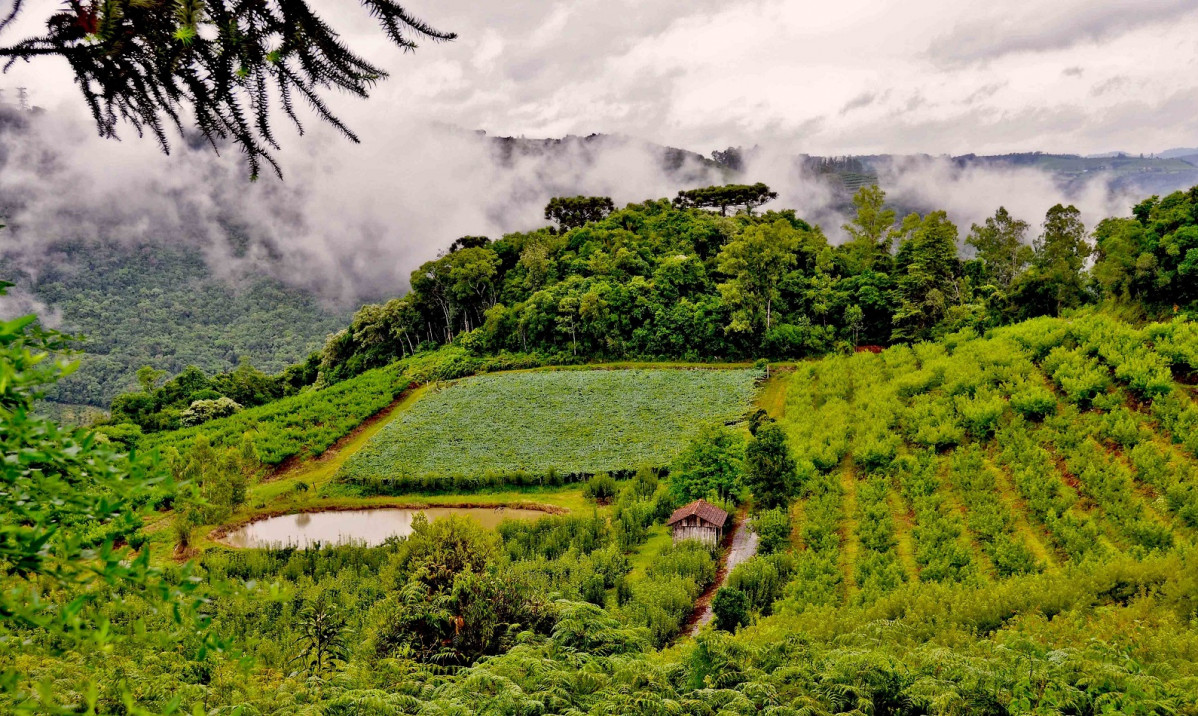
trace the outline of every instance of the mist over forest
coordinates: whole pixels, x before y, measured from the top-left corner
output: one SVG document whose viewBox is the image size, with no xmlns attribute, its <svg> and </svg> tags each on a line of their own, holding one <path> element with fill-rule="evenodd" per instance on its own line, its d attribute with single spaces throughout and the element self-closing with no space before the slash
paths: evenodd
<svg viewBox="0 0 1198 716">
<path fill-rule="evenodd" d="M 411 271 L 464 235 L 499 236 L 544 225 L 543 208 L 551 196 L 607 195 L 619 206 L 651 198 L 670 198 L 679 190 L 731 181 L 763 181 L 779 193 L 775 206 L 792 208 L 809 222 L 820 225 L 833 243 L 841 242 L 852 193 L 864 181 L 877 181 L 900 214 L 943 209 L 961 227 L 980 222 L 1000 205 L 1035 225 L 1053 203 L 1073 203 L 1089 226 L 1107 216 L 1123 216 L 1146 193 L 1166 193 L 1198 183 L 1198 167 L 1179 158 L 1135 161 L 1130 169 L 1102 159 L 1067 161 L 1027 154 L 998 157 L 903 155 L 824 158 L 756 146 L 702 153 L 619 136 L 597 135 L 539 139 L 503 137 L 411 119 L 388 119 L 381 141 L 356 147 L 316 127 L 302 150 L 288 153 L 282 181 L 270 174 L 248 185 L 240 155 L 232 147 L 218 155 L 195 136 L 165 157 L 153 142 L 132 134 L 119 143 L 100 140 L 89 122 L 65 111 L 24 112 L 11 103 L 0 106 L 0 212 L 9 226 L 0 248 L 2 264 L 35 277 L 59 242 L 167 243 L 200 251 L 213 275 L 234 284 L 248 276 L 267 276 L 314 295 L 331 308 L 350 311 L 362 303 L 403 294 Z M 25 296 L 22 305 L 37 305 L 19 284 L 15 296 Z"/>
<path fill-rule="evenodd" d="M 1198 85 L 1195 0 L 1044 0 L 798 3 L 791 0 L 251 0 L 0 1 L 0 714 L 340 716 L 838 716 L 1198 715 Z"/>
</svg>

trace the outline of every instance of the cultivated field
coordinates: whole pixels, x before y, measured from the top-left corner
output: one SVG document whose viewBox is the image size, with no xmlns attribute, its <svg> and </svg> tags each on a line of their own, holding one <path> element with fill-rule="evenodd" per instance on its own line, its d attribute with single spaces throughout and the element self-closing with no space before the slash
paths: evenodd
<svg viewBox="0 0 1198 716">
<path fill-rule="evenodd" d="M 1190 324 L 1159 324 L 1140 331 L 1109 318 L 1092 317 L 1071 321 L 1043 319 L 995 331 L 987 338 L 951 337 L 942 343 L 892 348 L 878 355 L 865 353 L 804 364 L 789 376 L 783 421 L 798 459 L 805 498 L 796 506 L 799 571 L 806 578 L 790 583 L 789 597 L 799 603 L 869 603 L 911 581 L 980 584 L 991 580 L 1040 572 L 1092 558 L 1107 560 L 1122 553 L 1138 556 L 1193 543 L 1198 525 L 1198 413 L 1187 381 L 1198 367 L 1198 341 Z"/>
<path fill-rule="evenodd" d="M 665 465 L 703 426 L 740 421 L 747 411 L 760 372 L 741 369 L 626 369 L 618 370 L 564 370 L 470 377 L 417 401 L 347 462 L 340 476 L 351 481 L 424 475 L 453 476 L 520 473 L 570 475 Z"/>
<path fill-rule="evenodd" d="M 142 450 L 173 448 L 185 454 L 199 434 L 204 434 L 215 447 L 237 446 L 246 434 L 250 434 L 260 459 L 266 465 L 275 466 L 292 457 L 316 457 L 368 418 L 389 405 L 412 384 L 401 362 L 369 371 L 346 381 L 249 409 L 193 427 L 147 435 L 141 443 Z"/>
</svg>

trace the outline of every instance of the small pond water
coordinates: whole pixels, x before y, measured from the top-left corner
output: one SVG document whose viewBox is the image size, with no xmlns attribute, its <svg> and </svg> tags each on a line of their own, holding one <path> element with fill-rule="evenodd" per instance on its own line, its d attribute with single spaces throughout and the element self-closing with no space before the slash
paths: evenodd
<svg viewBox="0 0 1198 716">
<path fill-rule="evenodd" d="M 464 515 L 491 530 L 505 519 L 535 519 L 549 514 L 538 510 L 514 508 L 470 507 L 428 507 L 424 508 L 388 508 L 301 513 L 272 517 L 250 523 L 227 533 L 220 541 L 230 546 L 241 548 L 258 548 L 292 545 L 305 548 L 313 543 L 329 544 L 353 542 L 374 546 L 382 543 L 391 536 L 404 536 L 411 533 L 415 514 L 424 513 L 430 521 L 454 514 Z"/>
</svg>

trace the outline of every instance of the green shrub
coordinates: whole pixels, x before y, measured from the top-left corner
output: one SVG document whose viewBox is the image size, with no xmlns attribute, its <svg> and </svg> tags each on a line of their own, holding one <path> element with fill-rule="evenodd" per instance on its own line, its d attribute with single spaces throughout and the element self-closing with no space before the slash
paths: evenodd
<svg viewBox="0 0 1198 716">
<path fill-rule="evenodd" d="M 603 473 L 595 476 L 586 482 L 583 492 L 584 498 L 601 502 L 610 501 L 617 493 L 617 484 L 614 478 L 607 474 Z"/>
<path fill-rule="evenodd" d="M 780 598 L 795 568 L 794 559 L 787 553 L 765 556 L 755 556 L 736 566 L 729 575 L 724 587 L 742 592 L 747 595 L 750 609 L 765 615 L 770 613 L 774 602 Z"/>
<path fill-rule="evenodd" d="M 1025 382 L 1012 391 L 1009 400 L 1011 407 L 1024 417 L 1030 420 L 1040 420 L 1056 411 L 1057 403 L 1056 395 L 1046 388 L 1029 382 Z"/>
<path fill-rule="evenodd" d="M 749 598 L 744 592 L 726 587 L 721 587 L 716 592 L 712 601 L 712 608 L 715 628 L 727 631 L 734 631 L 739 627 L 748 623 L 749 613 Z"/>
<path fill-rule="evenodd" d="M 761 511 L 752 521 L 752 528 L 759 538 L 758 552 L 767 555 L 786 550 L 790 546 L 791 526 L 790 515 L 784 507 Z"/>
</svg>

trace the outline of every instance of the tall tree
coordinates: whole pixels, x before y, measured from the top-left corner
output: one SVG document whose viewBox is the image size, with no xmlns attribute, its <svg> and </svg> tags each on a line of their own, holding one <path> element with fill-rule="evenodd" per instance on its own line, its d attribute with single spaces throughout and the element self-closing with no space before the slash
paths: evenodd
<svg viewBox="0 0 1198 716">
<path fill-rule="evenodd" d="M 867 269 L 876 268 L 880 257 L 889 256 L 896 214 L 894 210 L 885 208 L 885 193 L 878 185 L 868 185 L 860 188 L 853 197 L 852 201 L 857 210 L 854 219 L 841 227 L 852 237 L 844 246 L 844 251 L 847 252 L 851 273 L 859 273 Z"/>
<path fill-rule="evenodd" d="M 960 301 L 957 281 L 960 271 L 960 262 L 957 255 L 957 228 L 948 218 L 944 211 L 935 211 L 921 219 L 915 214 L 910 215 L 903 221 L 903 232 L 907 237 L 900 246 L 896 258 L 897 291 L 898 305 L 893 320 L 892 340 L 901 341 L 921 340 L 930 336 L 932 328 L 943 319 L 949 307 Z"/>
<path fill-rule="evenodd" d="M 764 329 L 768 331 L 772 322 L 773 306 L 779 295 L 779 284 L 786 273 L 796 262 L 796 252 L 801 242 L 800 232 L 784 219 L 773 223 L 747 227 L 739 237 L 724 246 L 718 258 L 719 270 L 732 278 L 728 282 L 720 284 L 718 288 L 725 301 L 732 309 L 732 321 L 726 329 L 731 332 L 747 332 L 755 330 L 764 323 Z"/>
<path fill-rule="evenodd" d="M 1054 313 L 1059 314 L 1063 309 L 1080 305 L 1085 299 L 1085 283 L 1083 273 L 1084 263 L 1093 251 L 1086 238 L 1086 231 L 1077 207 L 1058 204 L 1048 210 L 1040 236 L 1035 243 L 1033 262 L 1042 291 L 1055 305 Z"/>
<path fill-rule="evenodd" d="M 1103 298 L 1125 300 L 1150 300 L 1153 296 L 1159 264 L 1150 244 L 1148 233 L 1140 222 L 1133 218 L 1121 218 L 1111 217 L 1101 221 L 1094 230 L 1094 263 L 1090 273 Z"/>
<path fill-rule="evenodd" d="M 776 423 L 767 423 L 760 426 L 745 448 L 744 471 L 744 481 L 752 491 L 756 508 L 765 509 L 787 505 L 796 487 L 796 463 L 790 452 L 784 431 Z"/>
<path fill-rule="evenodd" d="M 979 259 L 983 262 L 988 277 L 994 281 L 1004 291 L 1008 289 L 1016 276 L 1028 266 L 1034 255 L 1033 248 L 1026 243 L 1025 237 L 1030 225 L 1023 221 L 1012 217 L 1004 207 L 999 207 L 994 216 L 986 219 L 983 225 L 973 224 L 966 243 L 975 248 Z"/>
<path fill-rule="evenodd" d="M 325 94 L 334 89 L 362 97 L 388 73 L 353 52 L 320 14 L 304 0 L 72 0 L 46 20 L 46 32 L 0 49 L 8 63 L 52 55 L 66 59 L 102 136 L 115 137 L 117 124 L 124 119 L 140 134 L 151 133 L 168 152 L 167 128 L 172 126 L 182 132 L 189 122 L 216 148 L 230 140 L 245 153 L 253 176 L 257 176 L 263 162 L 280 172 L 271 152 L 278 149 L 270 119 L 271 94 L 302 133 L 295 102 L 308 105 L 316 115 L 356 143 L 359 138 L 326 106 Z M 391 43 L 406 50 L 416 49 L 418 39 L 451 40 L 456 35 L 436 30 L 408 13 L 393 0 L 359 0 Z M 15 0 L 9 13 L 0 20 L 0 32 L 25 11 L 25 0 Z"/>
<path fill-rule="evenodd" d="M 739 490 L 744 448 L 743 437 L 727 428 L 704 428 L 675 460 L 670 471 L 670 491 L 679 502 L 689 502 L 695 499 L 715 496 L 722 500 L 732 499 Z"/>
<path fill-rule="evenodd" d="M 599 221 L 604 218 L 614 210 L 614 203 L 610 197 L 602 196 L 580 196 L 571 197 L 553 197 L 544 209 L 544 218 L 557 222 L 559 231 L 563 231 L 579 227 L 591 222 Z"/>
<path fill-rule="evenodd" d="M 776 192 L 772 191 L 766 184 L 759 182 L 752 185 L 733 185 L 713 186 L 679 191 L 673 203 L 680 208 L 702 208 L 719 209 L 721 216 L 725 216 L 729 207 L 743 206 L 747 214 L 752 214 L 754 209 L 778 197 Z"/>
</svg>

